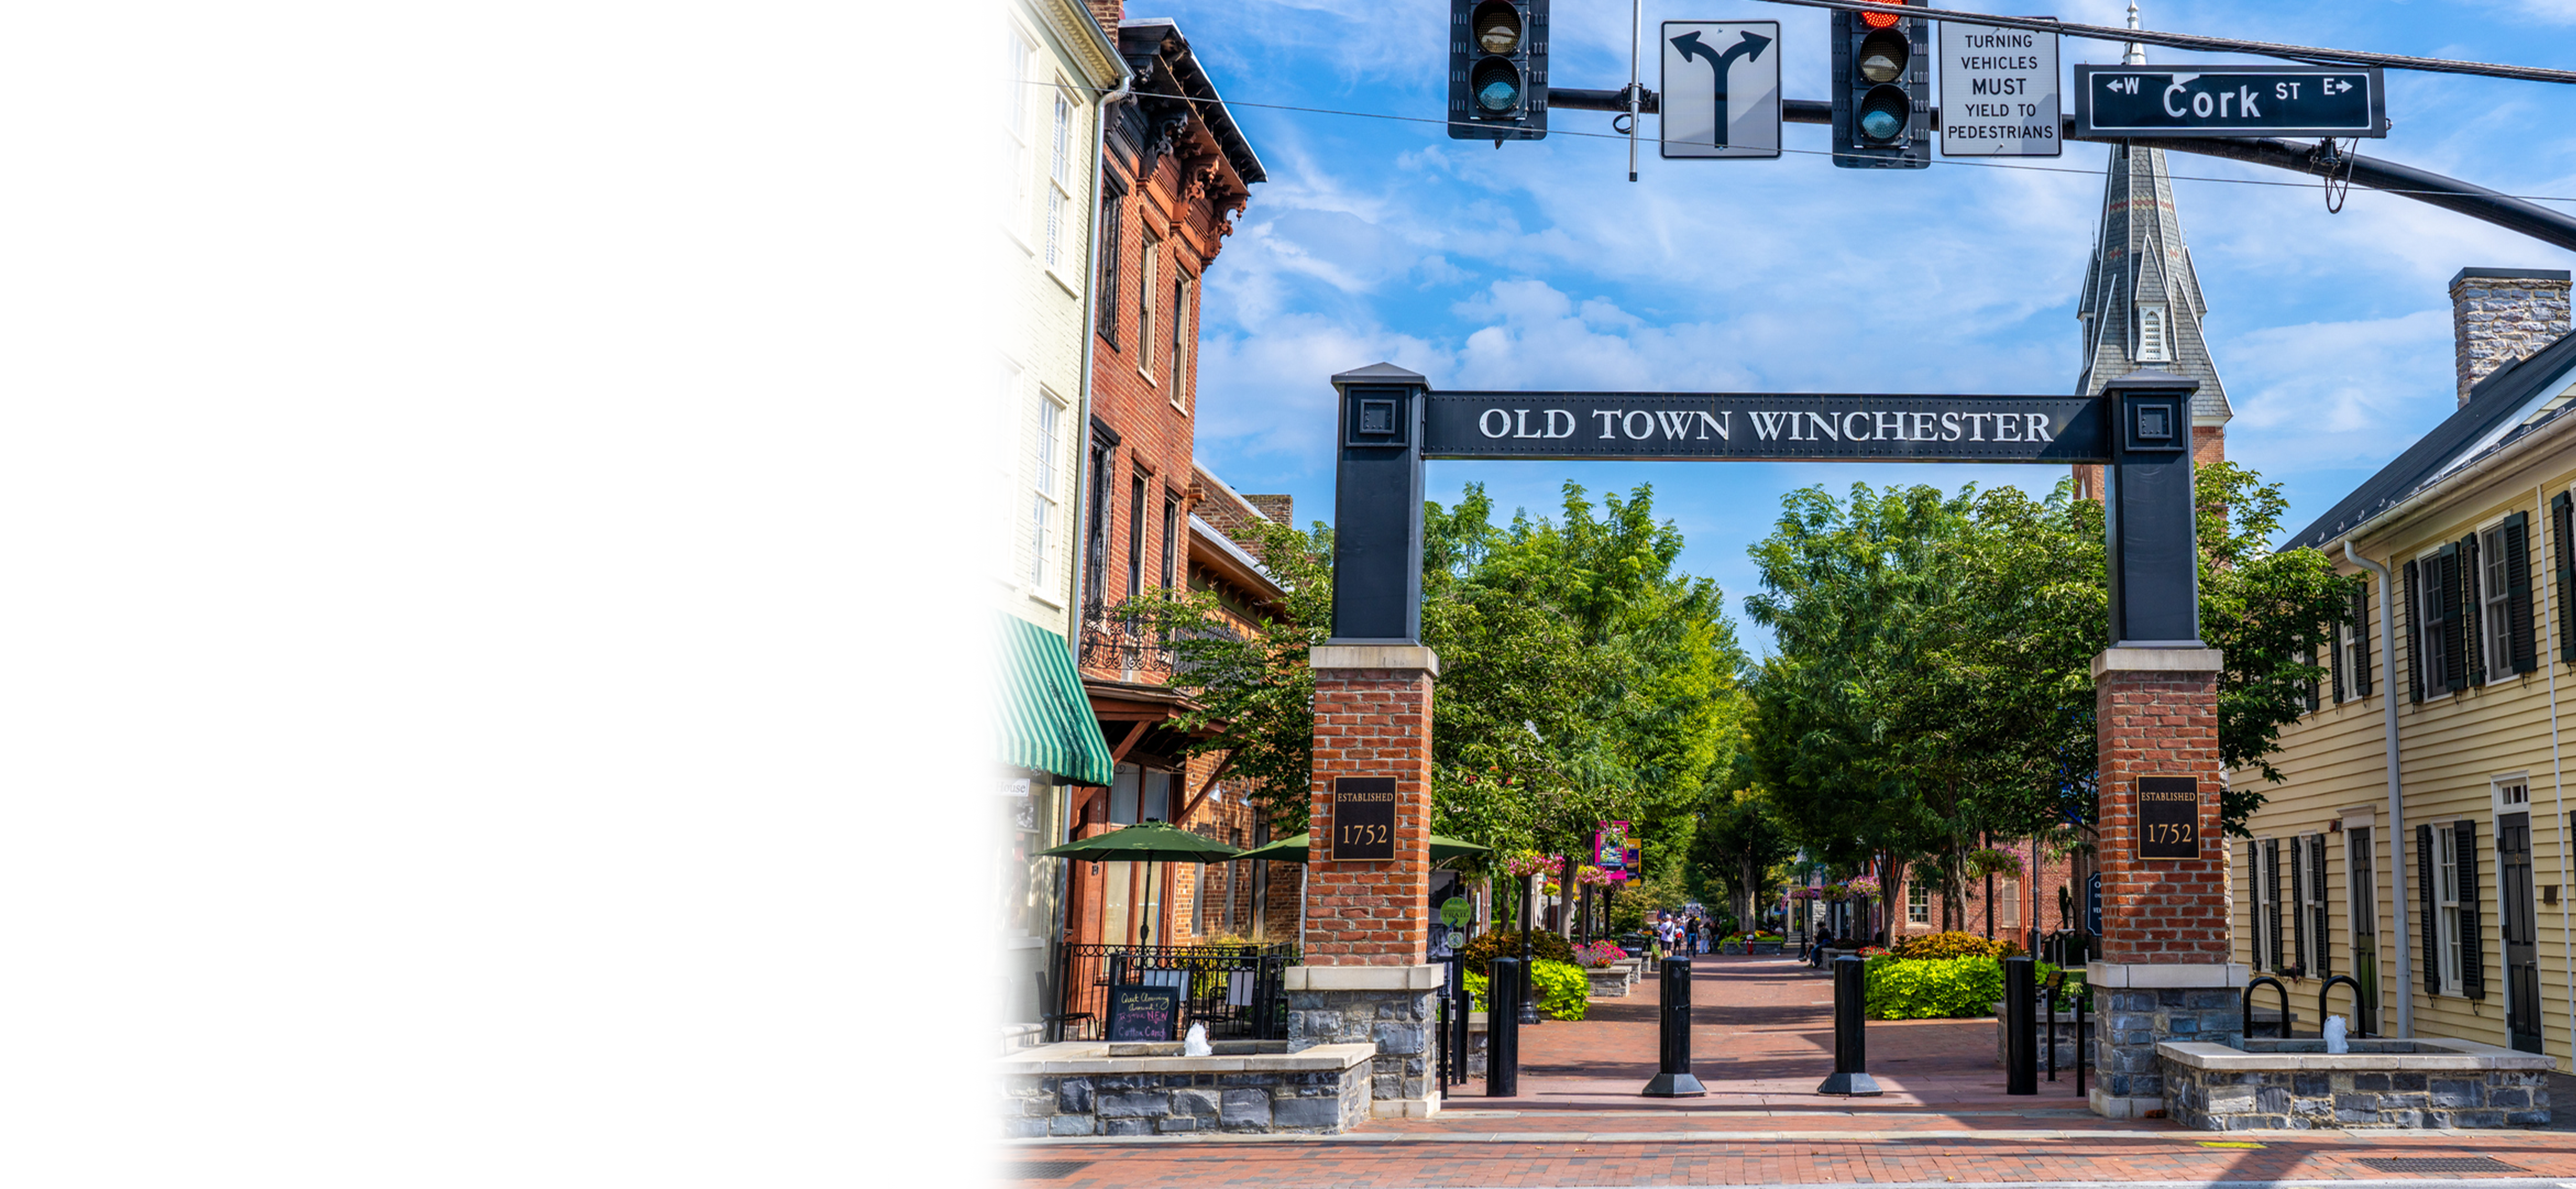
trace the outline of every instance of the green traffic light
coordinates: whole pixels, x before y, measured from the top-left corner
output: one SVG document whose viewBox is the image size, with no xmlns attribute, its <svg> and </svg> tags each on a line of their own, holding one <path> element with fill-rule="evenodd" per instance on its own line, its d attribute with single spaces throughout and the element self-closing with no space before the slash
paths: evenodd
<svg viewBox="0 0 2576 1189">
<path fill-rule="evenodd" d="M 1856 129 L 1865 140 L 1882 143 L 1892 143 L 1903 138 L 1910 120 L 1911 102 L 1904 89 L 1891 85 L 1882 85 L 1873 88 L 1864 98 L 1856 114 Z"/>
<path fill-rule="evenodd" d="M 1520 104 L 1522 92 L 1520 73 L 1512 63 L 1499 57 L 1490 57 L 1478 62 L 1472 78 L 1472 89 L 1478 104 L 1485 112 L 1496 114 L 1508 113 Z"/>
</svg>

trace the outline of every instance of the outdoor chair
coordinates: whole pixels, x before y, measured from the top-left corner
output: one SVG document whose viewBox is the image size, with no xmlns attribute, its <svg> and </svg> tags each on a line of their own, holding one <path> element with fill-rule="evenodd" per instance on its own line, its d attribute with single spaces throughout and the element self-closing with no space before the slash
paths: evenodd
<svg viewBox="0 0 2576 1189">
<path fill-rule="evenodd" d="M 1064 1039 L 1064 1024 L 1071 1024 L 1079 1019 L 1093 1019 L 1089 1011 L 1064 1011 L 1064 1002 L 1054 996 L 1054 988 L 1046 977 L 1046 970 L 1038 970 L 1038 1009 L 1042 1009 L 1037 1021 L 1046 1024 L 1046 1042 L 1051 1045 Z M 1046 1011 L 1049 1006 L 1054 1006 L 1055 1011 Z"/>
</svg>

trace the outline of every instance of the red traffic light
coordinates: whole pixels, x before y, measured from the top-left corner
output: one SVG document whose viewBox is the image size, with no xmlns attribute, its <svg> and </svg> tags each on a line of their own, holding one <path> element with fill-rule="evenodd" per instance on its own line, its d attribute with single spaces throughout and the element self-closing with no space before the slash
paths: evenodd
<svg viewBox="0 0 2576 1189">
<path fill-rule="evenodd" d="M 1865 11 L 1858 14 L 1860 18 L 1869 29 L 1887 29 L 1895 26 L 1901 18 L 1893 14 Z M 1901 4 L 1910 3 L 1912 0 L 1877 0 L 1882 3 Z"/>
</svg>

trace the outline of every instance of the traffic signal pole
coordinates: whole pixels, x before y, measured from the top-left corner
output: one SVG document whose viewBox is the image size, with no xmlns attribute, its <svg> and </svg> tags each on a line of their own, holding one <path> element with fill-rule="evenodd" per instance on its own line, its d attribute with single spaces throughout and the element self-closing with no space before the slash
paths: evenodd
<svg viewBox="0 0 2576 1189">
<path fill-rule="evenodd" d="M 2330 152 L 2324 144 L 2314 145 L 2274 138 L 2172 138 L 2140 137 L 2125 140 L 2130 145 L 2236 160 L 2349 183 L 2428 204 L 2511 230 L 2563 249 L 2576 250 L 2576 217 L 2468 182 L 2391 161 L 2369 158 L 2348 151 Z M 1555 87 L 1549 100 L 1555 108 L 1625 113 L 1631 98 L 1621 91 Z M 1783 100 L 1783 120 L 1788 123 L 1831 124 L 1832 104 L 1824 101 Z M 1638 110 L 1650 115 L 1659 112 L 1659 97 L 1649 90 L 1638 96 Z M 2061 119 L 2061 134 L 2070 142 L 2078 141 L 2071 116 Z M 1940 127 L 1936 110 L 1932 127 Z"/>
</svg>

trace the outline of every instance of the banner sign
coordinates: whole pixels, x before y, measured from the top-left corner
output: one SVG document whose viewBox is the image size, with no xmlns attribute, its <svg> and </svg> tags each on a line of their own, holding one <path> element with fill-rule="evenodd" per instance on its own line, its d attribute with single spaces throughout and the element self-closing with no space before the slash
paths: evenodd
<svg viewBox="0 0 2576 1189">
<path fill-rule="evenodd" d="M 1423 457 L 1440 459 L 1807 460 L 1882 460 L 2064 463 L 2110 461 L 2103 397 L 1544 392 L 1433 392 L 1427 399 Z"/>
<path fill-rule="evenodd" d="M 1603 869 L 1613 882 L 1622 882 L 1631 878 L 1635 848 L 1629 846 L 1630 823 L 1626 821 L 1597 822 L 1592 848 L 1593 864 Z"/>
</svg>

